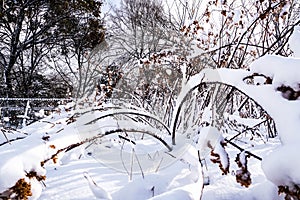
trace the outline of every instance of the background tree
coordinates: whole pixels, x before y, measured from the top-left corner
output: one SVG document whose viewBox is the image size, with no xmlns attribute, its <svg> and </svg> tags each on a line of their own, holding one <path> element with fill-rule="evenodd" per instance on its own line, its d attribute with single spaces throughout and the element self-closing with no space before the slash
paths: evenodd
<svg viewBox="0 0 300 200">
<path fill-rule="evenodd" d="M 160 0 L 143 1 L 141 0 L 122 0 L 119 8 L 114 8 L 112 14 L 109 19 L 112 23 L 109 29 L 110 38 L 115 44 L 117 50 L 121 51 L 123 55 L 127 55 L 128 58 L 135 59 L 140 59 L 148 57 L 151 53 L 158 52 L 164 49 L 171 47 L 172 43 L 172 30 L 163 7 Z"/>
<path fill-rule="evenodd" d="M 103 25 L 100 14 L 102 2 L 90 0 L 90 1 L 77 0 L 73 1 L 69 0 L 52 1 L 46 0 L 39 1 L 33 0 L 28 0 L 6 1 L 0 1 L 1 6 L 0 13 L 0 36 L 1 40 L 0 45 L 0 62 L 3 82 L 6 89 L 3 93 L 10 97 L 19 95 L 26 96 L 30 87 L 33 83 L 33 77 L 39 75 L 44 77 L 47 73 L 42 74 L 40 70 L 45 70 L 45 63 L 50 64 L 49 61 L 54 55 L 49 53 L 55 50 L 55 56 L 61 56 L 60 59 L 70 55 L 70 43 L 73 41 L 72 52 L 80 52 L 80 55 L 99 44 L 104 39 L 103 34 Z"/>
<path fill-rule="evenodd" d="M 161 0 L 142 1 L 124 0 L 119 7 L 113 9 L 113 13 L 108 20 L 112 22 L 108 27 L 108 32 L 107 42 L 112 45 L 110 51 L 114 51 L 118 60 L 124 63 L 118 62 L 124 75 L 118 85 L 117 91 L 123 91 L 120 93 L 114 94 L 117 100 L 127 98 L 135 104 L 168 120 L 172 112 L 172 107 L 169 103 L 173 101 L 183 83 L 192 75 L 201 70 L 204 66 L 202 58 L 202 53 L 197 46 L 195 38 L 189 36 L 183 33 L 182 29 L 182 25 L 187 24 L 201 13 L 188 13 L 195 8 L 200 9 L 200 1 L 196 1 L 189 2 L 188 7 L 180 1 L 176 1 L 176 3 L 168 4 Z M 181 12 L 173 12 L 176 10 Z M 169 114 L 164 113 L 165 111 Z"/>
</svg>

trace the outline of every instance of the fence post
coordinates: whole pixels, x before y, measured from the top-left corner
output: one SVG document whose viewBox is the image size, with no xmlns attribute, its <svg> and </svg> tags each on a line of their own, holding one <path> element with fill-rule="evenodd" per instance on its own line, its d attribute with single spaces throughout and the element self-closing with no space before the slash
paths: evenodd
<svg viewBox="0 0 300 200">
<path fill-rule="evenodd" d="M 23 118 L 22 127 L 25 127 L 26 125 L 26 120 L 28 116 L 28 111 L 30 108 L 30 100 L 28 100 L 26 105 L 25 112 Z"/>
</svg>

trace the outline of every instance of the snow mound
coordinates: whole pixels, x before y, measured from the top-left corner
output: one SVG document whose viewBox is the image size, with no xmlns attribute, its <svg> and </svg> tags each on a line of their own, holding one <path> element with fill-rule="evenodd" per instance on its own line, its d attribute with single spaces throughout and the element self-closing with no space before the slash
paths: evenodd
<svg viewBox="0 0 300 200">
<path fill-rule="evenodd" d="M 298 91 L 300 88 L 300 67 L 299 62 L 300 64 L 300 60 L 299 58 L 295 58 L 285 57 L 274 55 L 267 55 L 258 59 L 251 64 L 250 69 L 251 72 L 254 73 L 262 74 L 272 79 L 272 85 L 276 88 L 277 88 L 283 85 L 288 86 Z"/>
<path fill-rule="evenodd" d="M 300 184 L 300 174 L 299 170 L 300 164 L 299 156 L 300 146 L 298 145 L 285 145 L 281 147 L 280 147 L 271 153 L 263 159 L 262 166 L 264 172 L 267 178 L 271 181 L 278 186 L 287 186 L 291 189 L 294 189 L 296 185 L 299 186 Z"/>
<path fill-rule="evenodd" d="M 294 56 L 299 58 L 300 56 L 300 45 L 299 47 L 300 41 L 300 28 L 299 26 L 295 26 L 297 27 L 294 27 L 294 31 L 292 35 L 291 35 L 288 43 L 294 54 Z"/>
</svg>

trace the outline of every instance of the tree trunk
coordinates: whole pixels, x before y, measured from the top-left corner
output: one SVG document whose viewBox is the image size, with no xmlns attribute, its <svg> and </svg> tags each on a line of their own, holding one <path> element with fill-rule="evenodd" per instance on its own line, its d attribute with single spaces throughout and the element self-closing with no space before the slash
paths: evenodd
<svg viewBox="0 0 300 200">
<path fill-rule="evenodd" d="M 13 97 L 13 90 L 12 83 L 11 70 L 12 68 L 7 67 L 7 69 L 5 71 L 5 83 L 6 87 L 5 92 L 6 90 L 6 96 L 9 97 Z"/>
</svg>

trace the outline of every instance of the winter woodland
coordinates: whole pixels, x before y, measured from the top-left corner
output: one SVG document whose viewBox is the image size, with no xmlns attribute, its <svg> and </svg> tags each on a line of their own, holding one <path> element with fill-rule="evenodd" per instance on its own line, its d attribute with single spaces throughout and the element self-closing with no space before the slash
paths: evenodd
<svg viewBox="0 0 300 200">
<path fill-rule="evenodd" d="M 228 199 L 235 200 L 300 200 L 300 163 L 299 159 L 300 137 L 300 2 L 296 0 L 188 0 L 121 0 L 117 2 L 101 0 L 40 0 L 0 0 L 0 112 L 1 116 L 0 131 L 0 199 L 58 199 L 167 200 L 223 200 Z"/>
</svg>

